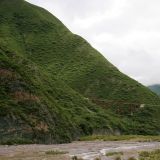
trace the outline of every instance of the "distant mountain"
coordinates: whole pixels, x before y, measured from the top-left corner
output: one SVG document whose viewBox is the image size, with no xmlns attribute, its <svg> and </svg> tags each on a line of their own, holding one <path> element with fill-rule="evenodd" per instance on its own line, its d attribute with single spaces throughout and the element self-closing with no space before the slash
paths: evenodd
<svg viewBox="0 0 160 160">
<path fill-rule="evenodd" d="M 146 87 L 125 75 L 104 58 L 101 54 L 82 38 L 72 33 L 55 17 L 44 9 L 30 4 L 22 0 L 0 0 L 0 138 L 0 143 L 6 144 L 21 143 L 60 143 L 69 142 L 83 135 L 95 134 L 114 134 L 118 133 L 125 134 L 160 134 L 160 98 Z"/>
<path fill-rule="evenodd" d="M 148 86 L 151 90 L 159 95 L 160 95 L 160 84 L 158 84 L 154 85 Z"/>
</svg>

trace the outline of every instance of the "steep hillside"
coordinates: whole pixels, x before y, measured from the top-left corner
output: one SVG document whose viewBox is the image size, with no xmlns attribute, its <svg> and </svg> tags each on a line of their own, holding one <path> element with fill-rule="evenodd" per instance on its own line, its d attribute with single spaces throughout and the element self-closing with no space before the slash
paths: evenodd
<svg viewBox="0 0 160 160">
<path fill-rule="evenodd" d="M 45 72 L 42 68 L 38 67 L 33 63 L 24 57 L 20 56 L 15 51 L 3 50 L 1 47 L 0 52 L 0 82 L 1 80 L 0 86 L 1 90 L 0 95 L 0 131 L 1 143 L 54 143 L 69 142 L 73 139 L 81 135 L 90 134 L 99 130 L 106 130 L 111 133 L 115 130 L 123 129 L 122 122 L 112 114 L 107 113 L 106 111 L 97 107 L 93 104 L 59 80 Z"/>
<path fill-rule="evenodd" d="M 68 142 L 80 136 L 95 133 L 108 133 L 112 134 L 117 132 L 131 134 L 160 134 L 159 120 L 160 108 L 157 104 L 160 104 L 160 100 L 158 96 L 145 87 L 121 73 L 111 64 L 97 51 L 93 48 L 82 38 L 72 33 L 55 17 L 43 9 L 30 4 L 22 0 L 1 0 L 0 3 L 0 89 L 0 132 L 0 143 L 55 143 Z M 144 108 L 140 108 L 140 104 L 146 104 Z"/>
<path fill-rule="evenodd" d="M 154 85 L 148 86 L 152 91 L 159 95 L 160 95 L 160 85 L 156 84 L 158 85 Z"/>
</svg>

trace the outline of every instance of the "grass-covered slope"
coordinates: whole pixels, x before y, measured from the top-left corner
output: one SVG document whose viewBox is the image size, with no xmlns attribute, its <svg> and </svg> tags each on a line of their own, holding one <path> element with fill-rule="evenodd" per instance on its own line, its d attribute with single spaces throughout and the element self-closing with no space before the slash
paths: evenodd
<svg viewBox="0 0 160 160">
<path fill-rule="evenodd" d="M 160 95 L 160 85 L 158 84 L 156 85 L 147 86 L 152 90 L 152 91 L 159 95 Z"/>
<path fill-rule="evenodd" d="M 0 3 L 0 87 L 0 142 L 15 141 L 19 143 L 28 142 L 44 143 L 67 142 L 82 135 L 97 133 L 111 133 L 116 132 L 140 134 L 157 134 L 160 132 L 159 123 L 159 116 L 160 112 L 158 107 L 148 106 L 140 110 L 139 105 L 143 103 L 150 104 L 160 104 L 158 96 L 145 87 L 121 73 L 111 64 L 97 51 L 88 44 L 85 40 L 78 36 L 73 34 L 55 17 L 43 9 L 30 4 L 22 0 L 1 0 Z M 138 109 L 134 109 L 134 115 L 130 103 L 134 103 L 138 104 Z M 123 108 L 123 112 L 119 111 Z"/>
<path fill-rule="evenodd" d="M 122 122 L 112 114 L 107 113 L 105 110 L 99 108 L 93 104 L 59 80 L 58 80 L 50 75 L 41 68 L 37 66 L 29 60 L 23 57 L 18 55 L 18 53 L 0 48 L 0 82 L 1 80 L 0 86 L 1 90 L 0 95 L 0 138 L 1 136 L 0 143 L 52 143 L 69 142 L 75 138 L 81 135 L 91 134 L 99 130 L 106 130 L 112 133 L 115 130 L 122 128 Z"/>
<path fill-rule="evenodd" d="M 1 37 L 3 45 L 9 48 L 14 49 L 19 52 L 23 52 L 26 57 L 31 60 L 38 65 L 42 67 L 52 75 L 53 75 L 64 81 L 66 83 L 72 88 L 79 92 L 86 97 L 95 99 L 96 98 L 100 99 L 115 100 L 123 100 L 131 102 L 146 103 L 155 103 L 159 100 L 157 96 L 151 92 L 145 87 L 121 73 L 111 64 L 97 51 L 88 44 L 85 40 L 78 36 L 73 34 L 56 18 L 46 11 L 42 9 L 26 3 L 21 0 L 13 0 L 12 2 L 8 0 L 2 0 L 1 21 L 3 21 L 1 27 L 2 33 Z M 6 21 L 7 24 L 3 23 Z"/>
</svg>

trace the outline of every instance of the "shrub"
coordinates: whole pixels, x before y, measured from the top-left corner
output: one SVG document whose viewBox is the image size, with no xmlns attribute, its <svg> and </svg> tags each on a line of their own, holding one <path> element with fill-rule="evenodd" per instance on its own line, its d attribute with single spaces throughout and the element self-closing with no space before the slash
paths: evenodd
<svg viewBox="0 0 160 160">
<path fill-rule="evenodd" d="M 77 156 L 73 156 L 72 159 L 73 160 L 84 160 L 82 158 L 78 158 Z"/>
<path fill-rule="evenodd" d="M 109 152 L 105 154 L 107 155 L 105 156 L 110 156 L 119 155 L 123 155 L 123 152 Z"/>
<path fill-rule="evenodd" d="M 1 145 L 9 145 L 22 144 L 33 144 L 33 141 L 32 141 L 28 139 L 20 138 L 18 138 L 14 137 L 16 138 L 5 139 L 1 141 L 0 142 Z"/>
<path fill-rule="evenodd" d="M 149 157 L 150 153 L 146 151 L 144 151 L 140 153 L 140 156 L 143 157 Z"/>
<path fill-rule="evenodd" d="M 135 160 L 137 159 L 133 157 L 129 157 L 131 158 L 128 158 L 128 160 Z"/>
<path fill-rule="evenodd" d="M 121 157 L 119 156 L 114 159 L 116 160 L 121 160 Z"/>
<path fill-rule="evenodd" d="M 65 154 L 69 152 L 64 151 L 52 150 L 48 151 L 46 151 L 45 154 L 56 155 L 61 154 Z"/>
</svg>

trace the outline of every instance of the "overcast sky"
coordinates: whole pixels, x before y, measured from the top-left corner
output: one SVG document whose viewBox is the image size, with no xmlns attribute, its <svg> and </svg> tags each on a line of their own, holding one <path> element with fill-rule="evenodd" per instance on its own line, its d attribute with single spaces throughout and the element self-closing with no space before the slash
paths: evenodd
<svg viewBox="0 0 160 160">
<path fill-rule="evenodd" d="M 116 66 L 123 72 L 133 78 L 137 80 L 145 85 L 148 85 L 156 83 L 160 83 L 160 0 L 79 0 L 27 0 L 27 1 L 40 6 L 48 10 L 57 17 L 73 32 L 80 35 L 86 39 L 92 46 L 98 50 L 111 62 Z"/>
</svg>

